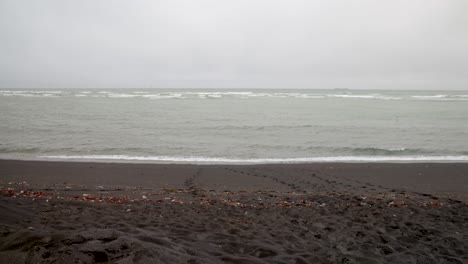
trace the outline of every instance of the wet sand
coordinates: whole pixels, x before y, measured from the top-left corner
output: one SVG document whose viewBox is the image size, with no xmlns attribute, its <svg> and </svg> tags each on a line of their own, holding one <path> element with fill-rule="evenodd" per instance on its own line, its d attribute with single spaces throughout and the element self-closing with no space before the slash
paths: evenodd
<svg viewBox="0 0 468 264">
<path fill-rule="evenodd" d="M 277 263 L 468 263 L 468 163 L 342 163 L 243 165 L 188 165 L 26 161 L 0 160 L 0 187 L 2 191 L 0 207 L 0 263 Z"/>
</svg>

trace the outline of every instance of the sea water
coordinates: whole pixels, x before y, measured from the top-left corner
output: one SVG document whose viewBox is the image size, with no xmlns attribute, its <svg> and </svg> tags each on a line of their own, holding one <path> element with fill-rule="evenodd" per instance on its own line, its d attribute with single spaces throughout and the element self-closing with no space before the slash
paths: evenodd
<svg viewBox="0 0 468 264">
<path fill-rule="evenodd" d="M 406 162 L 423 161 L 468 161 L 468 91 L 397 91 L 337 89 L 333 90 L 271 90 L 261 89 L 237 90 L 209 89 L 205 90 L 181 89 L 166 90 L 160 89 L 2 89 L 0 93 L 0 158 L 129 161 L 197 163 L 263 163 L 337 161 L 402 161 Z"/>
</svg>

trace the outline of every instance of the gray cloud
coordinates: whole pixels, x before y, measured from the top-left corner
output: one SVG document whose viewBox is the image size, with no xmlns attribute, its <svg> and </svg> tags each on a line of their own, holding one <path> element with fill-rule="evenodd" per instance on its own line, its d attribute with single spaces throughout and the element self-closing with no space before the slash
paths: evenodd
<svg viewBox="0 0 468 264">
<path fill-rule="evenodd" d="M 0 4 L 0 88 L 25 87 L 208 87 L 245 88 L 268 87 L 295 88 L 333 88 L 337 87 L 387 89 L 468 89 L 468 18 L 463 12 L 468 9 L 468 0 L 404 0 L 384 1 L 362 0 L 323 1 L 301 0 L 283 1 L 261 0 L 239 0 L 235 1 L 201 0 L 95 1 L 91 0 L 73 1 L 52 0 L 36 1 L 2 0 Z"/>
</svg>

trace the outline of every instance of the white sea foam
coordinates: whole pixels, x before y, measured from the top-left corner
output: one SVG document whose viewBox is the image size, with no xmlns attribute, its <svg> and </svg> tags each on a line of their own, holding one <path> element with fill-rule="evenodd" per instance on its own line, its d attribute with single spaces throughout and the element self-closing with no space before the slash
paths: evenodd
<svg viewBox="0 0 468 264">
<path fill-rule="evenodd" d="M 122 94 L 111 93 L 107 94 L 108 97 L 115 98 L 132 98 L 137 97 L 140 95 L 130 94 Z"/>
<path fill-rule="evenodd" d="M 203 164 L 265 164 L 302 163 L 325 162 L 404 162 L 468 162 L 468 156 L 348 156 L 292 158 L 264 158 L 250 159 L 215 157 L 200 157 L 194 156 L 184 157 L 162 156 L 139 156 L 117 155 L 53 155 L 49 156 L 40 156 L 39 158 L 45 159 L 62 160 L 81 160 L 120 161 L 139 161 L 144 162 L 167 163 Z"/>
<path fill-rule="evenodd" d="M 18 90 L 0 90 L 0 93 L 23 93 L 28 91 Z"/>
<path fill-rule="evenodd" d="M 22 93 L 16 92 L 18 93 L 2 94 L 4 96 L 14 96 L 27 97 L 31 97 L 36 96 L 38 95 L 27 93 Z"/>
<path fill-rule="evenodd" d="M 141 95 L 142 98 L 157 99 L 159 98 L 159 94 L 145 94 Z"/>
<path fill-rule="evenodd" d="M 172 93 L 168 94 L 151 94 L 141 95 L 141 97 L 152 99 L 169 99 L 178 98 L 182 98 L 182 94 L 178 93 Z"/>
<path fill-rule="evenodd" d="M 273 93 L 272 96 L 275 97 L 293 97 L 298 95 L 298 93 Z"/>
<path fill-rule="evenodd" d="M 297 97 L 295 98 L 310 99 L 321 99 L 325 98 L 325 96 L 319 95 L 302 94 L 301 94 L 294 97 Z"/>
<path fill-rule="evenodd" d="M 443 98 L 446 98 L 446 95 L 413 95 L 415 96 L 411 96 L 411 98 L 423 100 L 432 100 L 436 99 L 435 100 Z"/>
<path fill-rule="evenodd" d="M 403 99 L 402 97 L 388 96 L 386 96 L 378 94 L 363 94 L 359 95 L 347 94 L 331 94 L 326 96 L 331 97 L 343 98 L 360 99 L 372 99 L 391 100 L 399 100 Z"/>
<path fill-rule="evenodd" d="M 390 95 L 379 93 L 354 93 L 350 92 L 344 93 L 334 93 L 320 92 L 314 93 L 300 92 L 250 91 L 208 91 L 198 92 L 180 91 L 166 92 L 162 93 L 156 90 L 150 91 L 137 91 L 125 90 L 125 92 L 107 91 L 72 91 L 65 90 L 61 91 L 51 90 L 0 90 L 0 96 L 44 97 L 68 96 L 73 97 L 86 97 L 84 95 L 94 97 L 121 98 L 135 98 L 158 99 L 185 99 L 189 98 L 196 99 L 212 99 L 235 98 L 240 99 L 263 98 L 282 98 L 305 99 L 332 99 L 334 98 L 343 99 L 380 100 L 402 100 L 435 101 L 468 101 L 468 94 L 418 94 L 410 94 Z"/>
<path fill-rule="evenodd" d="M 40 94 L 60 94 L 63 92 L 61 91 L 46 91 L 48 90 L 40 91 L 34 91 L 31 90 L 27 91 L 19 91 L 17 92 L 23 93 Z M 11 92 L 15 92 L 17 91 L 13 91 Z"/>
<path fill-rule="evenodd" d="M 63 91 L 36 91 L 14 90 L 16 91 L 10 90 L 2 90 L 0 93 L 1 96 L 9 96 L 28 97 L 56 97 L 61 96 L 62 92 Z"/>
<path fill-rule="evenodd" d="M 468 95 L 451 95 L 443 94 L 440 94 L 436 95 L 414 95 L 410 97 L 417 100 L 423 100 L 442 101 L 464 101 L 468 100 Z"/>
<path fill-rule="evenodd" d="M 38 93 L 42 93 L 53 94 L 60 94 L 63 92 L 61 91 L 38 91 Z"/>
</svg>

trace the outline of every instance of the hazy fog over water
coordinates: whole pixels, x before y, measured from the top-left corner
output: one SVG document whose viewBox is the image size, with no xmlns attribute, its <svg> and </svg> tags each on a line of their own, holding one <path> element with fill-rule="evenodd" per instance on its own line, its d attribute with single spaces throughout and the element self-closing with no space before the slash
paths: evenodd
<svg viewBox="0 0 468 264">
<path fill-rule="evenodd" d="M 131 1 L 65 1 L 55 0 L 33 1 L 1 0 L 0 5 L 0 88 L 66 88 L 70 87 L 93 88 L 152 88 L 334 88 L 339 87 L 377 89 L 468 89 L 468 1 L 460 0 L 367 1 L 312 1 L 308 0 L 278 1 L 255 0 L 221 1 L 217 0 Z"/>
</svg>

